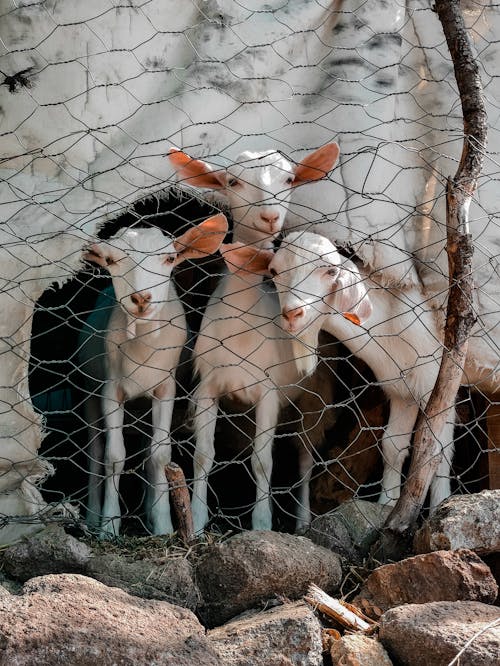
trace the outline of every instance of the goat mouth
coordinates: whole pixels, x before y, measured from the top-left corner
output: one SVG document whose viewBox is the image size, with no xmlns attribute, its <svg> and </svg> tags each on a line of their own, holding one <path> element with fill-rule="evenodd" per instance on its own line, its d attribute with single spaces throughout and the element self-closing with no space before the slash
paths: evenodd
<svg viewBox="0 0 500 666">
<path fill-rule="evenodd" d="M 128 313 L 131 316 L 137 319 L 150 319 L 154 316 L 155 312 L 155 308 L 150 306 L 144 310 L 133 309 L 135 310 L 129 310 Z"/>
<path fill-rule="evenodd" d="M 285 321 L 283 321 L 282 326 L 285 331 L 291 335 L 298 337 L 303 333 L 307 327 L 307 324 L 295 325 Z"/>
<path fill-rule="evenodd" d="M 262 233 L 267 234 L 273 236 L 277 236 L 281 232 L 283 225 L 283 220 L 279 218 L 270 222 L 258 218 L 253 220 L 254 229 Z"/>
<path fill-rule="evenodd" d="M 314 318 L 308 318 L 306 322 L 302 317 L 300 322 L 289 322 L 283 319 L 281 326 L 289 335 L 307 344 L 318 336 L 321 326 L 317 319 L 313 317 Z"/>
<path fill-rule="evenodd" d="M 273 240 L 278 236 L 282 229 L 282 224 L 281 222 L 271 225 L 265 225 L 263 224 L 256 227 L 256 230 L 261 233 L 266 235 L 268 237 Z"/>
</svg>

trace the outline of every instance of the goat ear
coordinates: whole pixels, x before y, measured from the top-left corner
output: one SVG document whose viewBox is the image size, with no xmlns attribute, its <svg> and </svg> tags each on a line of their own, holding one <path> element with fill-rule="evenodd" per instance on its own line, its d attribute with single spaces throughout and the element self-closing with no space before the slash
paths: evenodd
<svg viewBox="0 0 500 666">
<path fill-rule="evenodd" d="M 269 275 L 269 265 L 274 256 L 274 252 L 271 250 L 258 249 L 254 247 L 246 246 L 239 242 L 229 244 L 224 244 L 221 249 L 224 260 L 230 272 L 235 273 L 252 273 L 260 275 Z"/>
<path fill-rule="evenodd" d="M 99 265 L 106 268 L 113 262 L 113 260 L 109 252 L 109 245 L 102 243 L 95 243 L 90 246 L 83 254 L 83 259 Z"/>
<path fill-rule="evenodd" d="M 181 236 L 174 241 L 174 246 L 177 253 L 176 264 L 180 263 L 186 259 L 193 259 L 205 257 L 217 251 L 221 245 L 228 230 L 228 225 L 226 217 L 222 213 L 209 218 L 203 222 L 187 231 Z"/>
<path fill-rule="evenodd" d="M 225 171 L 214 172 L 212 167 L 207 163 L 201 160 L 191 158 L 189 155 L 176 148 L 171 148 L 168 154 L 168 158 L 183 181 L 187 181 L 187 184 L 203 188 L 218 189 L 225 187 Z"/>
<path fill-rule="evenodd" d="M 348 320 L 357 325 L 361 325 L 371 316 L 373 308 L 364 283 L 356 266 L 350 261 L 346 261 L 334 281 L 333 290 L 329 297 L 327 297 L 327 302 L 344 316 Z"/>
<path fill-rule="evenodd" d="M 322 147 L 305 157 L 295 168 L 295 179 L 292 186 L 324 178 L 333 168 L 337 162 L 340 153 L 340 149 L 337 143 L 331 143 Z"/>
</svg>

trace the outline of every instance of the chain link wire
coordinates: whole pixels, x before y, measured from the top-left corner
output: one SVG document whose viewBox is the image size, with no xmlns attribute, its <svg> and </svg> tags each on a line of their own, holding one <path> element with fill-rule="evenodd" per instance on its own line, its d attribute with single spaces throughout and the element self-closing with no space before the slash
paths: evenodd
<svg viewBox="0 0 500 666">
<path fill-rule="evenodd" d="M 428 0 L 368 3 L 360 0 L 204 1 L 115 0 L 78 2 L 0 0 L 0 232 L 1 376 L 0 538 L 5 543 L 48 519 L 87 517 L 91 444 L 106 435 L 102 412 L 89 421 L 88 402 L 100 403 L 102 382 L 81 364 L 82 334 L 91 316 L 101 343 L 115 301 L 108 269 L 81 263 L 82 251 L 93 239 L 110 240 L 124 227 L 155 227 L 177 237 L 221 210 L 232 217 L 223 193 L 180 182 L 166 155 L 172 145 L 223 170 L 244 150 L 278 150 L 295 165 L 320 146 L 337 141 L 341 160 L 326 179 L 295 188 L 283 231 L 307 231 L 326 235 L 369 276 L 375 308 L 379 289 L 402 301 L 412 289 L 419 297 L 407 314 L 433 342 L 423 354 L 418 350 L 418 366 L 439 359 L 448 285 L 444 189 L 447 177 L 455 172 L 465 138 L 451 61 L 440 24 Z M 378 501 L 384 468 L 392 464 L 380 445 L 390 417 L 389 380 L 376 381 L 381 359 L 371 366 L 328 331 L 319 336 L 319 366 L 291 397 L 279 387 L 281 410 L 274 439 L 272 489 L 273 529 L 293 531 L 304 500 L 299 452 L 305 449 L 314 459 L 309 488 L 312 517 L 323 514 L 352 498 Z M 469 493 L 498 486 L 499 472 L 499 281 L 499 78 L 496 71 L 500 9 L 497 3 L 469 0 L 461 5 L 478 58 L 489 118 L 489 145 L 479 186 L 468 216 L 474 242 L 475 324 L 454 426 L 454 456 L 449 447 L 451 493 Z M 251 461 L 255 434 L 255 404 L 244 404 L 229 391 L 221 398 L 215 429 L 215 463 L 208 477 L 209 528 L 217 530 L 251 528 L 256 490 Z M 193 350 L 207 303 L 226 268 L 219 253 L 204 259 L 185 262 L 175 269 L 175 284 L 186 316 L 188 337 L 176 370 L 176 391 L 171 428 L 172 458 L 181 465 L 192 489 L 195 440 L 193 425 L 197 379 L 193 365 Z M 147 513 L 152 401 L 142 397 L 125 402 L 125 460 L 119 488 L 122 533 L 143 534 L 153 530 Z M 408 379 L 413 368 L 399 367 L 393 382 L 424 410 L 428 392 Z M 403 327 L 398 334 L 370 332 L 384 358 L 398 346 L 394 336 L 413 344 Z M 107 475 L 101 458 L 93 473 L 103 494 Z M 412 427 L 401 426 L 398 435 L 410 442 Z M 90 517 L 91 528 L 99 530 L 99 515 Z M 96 360 L 103 370 L 107 365 L 102 353 Z"/>
</svg>

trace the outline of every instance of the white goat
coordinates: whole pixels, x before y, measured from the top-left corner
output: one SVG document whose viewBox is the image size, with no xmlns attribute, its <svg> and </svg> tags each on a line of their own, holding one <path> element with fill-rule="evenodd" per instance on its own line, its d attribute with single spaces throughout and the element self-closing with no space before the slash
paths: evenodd
<svg viewBox="0 0 500 666">
<path fill-rule="evenodd" d="M 104 267 L 111 273 L 116 300 L 107 325 L 103 327 L 100 313 L 91 313 L 80 335 L 81 345 L 79 355 L 82 369 L 100 388 L 86 400 L 86 414 L 90 437 L 90 462 L 88 522 L 96 528 L 102 511 L 99 475 L 104 459 L 105 481 L 101 534 L 118 535 L 120 527 L 119 483 L 126 456 L 123 436 L 124 404 L 126 400 L 146 395 L 152 399 L 152 418 L 153 432 L 148 463 L 149 491 L 148 517 L 154 534 L 172 533 L 167 483 L 164 468 L 171 458 L 170 428 L 176 390 L 175 373 L 187 336 L 186 324 L 183 307 L 177 295 L 171 276 L 173 268 L 185 260 L 205 256 L 217 251 L 227 231 L 227 220 L 222 214 L 206 220 L 177 238 L 153 228 L 120 230 L 112 239 L 92 245 L 84 257 Z M 97 432 L 97 423 L 102 412 L 107 433 L 104 456 Z"/>
<path fill-rule="evenodd" d="M 420 289 L 414 286 L 399 289 L 382 286 L 362 268 L 340 255 L 333 243 L 325 237 L 309 232 L 295 232 L 287 235 L 276 253 L 244 247 L 224 246 L 226 260 L 259 274 L 271 274 L 279 294 L 283 328 L 303 343 L 307 349 L 316 349 L 319 329 L 326 330 L 337 338 L 370 367 L 390 401 L 390 416 L 381 444 L 384 462 L 384 469 L 380 502 L 393 505 L 399 497 L 403 462 L 408 453 L 412 434 L 419 408 L 424 409 L 433 387 L 439 370 L 442 342 L 433 313 L 425 308 L 424 297 Z M 453 449 L 453 423 L 447 423 L 442 433 L 441 443 L 442 459 L 430 490 L 430 503 L 433 508 L 450 494 L 449 472 Z M 315 358 L 307 353 L 297 360 L 301 371 L 307 373 L 314 369 Z M 356 325 L 364 322 L 363 329 Z"/>
<path fill-rule="evenodd" d="M 192 507 L 195 531 L 202 531 L 208 520 L 207 489 L 208 477 L 214 462 L 214 440 L 219 398 L 227 395 L 255 408 L 256 427 L 251 462 L 256 488 L 256 501 L 252 514 L 252 529 L 272 529 L 272 515 L 269 496 L 272 467 L 272 446 L 280 410 L 286 400 L 296 395 L 299 377 L 294 360 L 291 337 L 276 324 L 280 312 L 277 294 L 262 283 L 262 277 L 239 271 L 231 272 L 227 272 L 208 302 L 194 350 L 196 373 L 200 380 L 194 394 L 195 411 L 194 420 L 196 442 Z M 195 160 L 174 148 L 169 155 L 181 178 L 193 186 L 219 189 L 224 188 L 234 221 L 233 239 L 257 248 L 270 248 L 282 228 L 293 188 L 298 185 L 323 178 L 335 165 L 339 151 L 337 144 L 329 144 L 310 154 L 295 166 L 275 150 L 261 153 L 244 152 L 227 171 L 216 171 L 206 162 Z M 300 460 L 302 482 L 298 528 L 309 521 L 309 481 L 312 457 L 303 450 Z"/>
</svg>

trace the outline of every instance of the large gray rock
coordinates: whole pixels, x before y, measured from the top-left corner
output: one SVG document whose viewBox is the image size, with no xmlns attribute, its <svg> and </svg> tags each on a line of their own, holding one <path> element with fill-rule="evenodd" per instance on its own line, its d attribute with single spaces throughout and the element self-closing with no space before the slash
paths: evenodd
<svg viewBox="0 0 500 666">
<path fill-rule="evenodd" d="M 264 604 L 278 595 L 296 599 L 306 593 L 309 583 L 313 582 L 328 592 L 338 589 L 342 574 L 339 556 L 314 544 L 307 538 L 273 532 L 256 531 L 239 534 L 223 542 L 210 546 L 196 567 L 196 580 L 202 596 L 202 603 L 199 610 L 200 615 L 209 627 L 216 626 L 244 611 Z"/>
<path fill-rule="evenodd" d="M 134 595 L 146 598 L 168 601 L 194 610 L 199 603 L 200 595 L 194 580 L 194 576 L 191 564 L 184 558 L 164 558 L 160 563 L 155 556 L 148 558 L 146 541 L 143 556 L 139 559 L 132 549 L 114 549 L 111 553 L 95 554 L 88 545 L 67 534 L 62 527 L 56 524 L 51 524 L 42 531 L 25 538 L 5 550 L 3 554 L 3 570 L 18 580 L 25 581 L 38 576 L 61 573 L 79 573 L 90 576 L 109 586 L 118 587 Z M 156 542 L 152 540 L 152 555 L 159 549 Z"/>
<path fill-rule="evenodd" d="M 418 605 L 404 605 L 387 611 L 380 620 L 379 637 L 393 659 L 403 666 L 446 666 L 463 650 L 457 665 L 464 666 L 498 666 L 500 654 L 500 610 L 496 607 L 474 602 L 435 602 Z"/>
<path fill-rule="evenodd" d="M 384 610 L 407 603 L 426 603 L 432 601 L 478 601 L 492 604 L 498 596 L 498 586 L 489 568 L 473 551 L 462 549 L 455 551 L 438 551 L 409 558 L 396 563 L 378 567 L 367 578 L 358 594 L 358 599 L 366 599 L 372 604 Z"/>
<path fill-rule="evenodd" d="M 321 625 L 311 608 L 302 602 L 295 602 L 282 605 L 263 612 L 252 614 L 236 619 L 208 632 L 207 637 L 212 647 L 219 657 L 221 666 L 254 666 L 258 665 L 273 666 L 319 666 L 323 665 L 321 631 Z"/>
<path fill-rule="evenodd" d="M 363 553 L 367 553 L 369 548 L 378 536 L 388 517 L 391 512 L 392 508 L 385 505 L 358 499 L 346 502 L 336 509 L 334 513 L 341 517 L 348 530 L 354 545 L 357 549 Z"/>
<path fill-rule="evenodd" d="M 86 567 L 91 555 L 91 550 L 86 544 L 67 534 L 61 525 L 54 523 L 33 535 L 27 536 L 3 551 L 3 569 L 11 576 L 25 582 L 31 578 L 53 573 L 85 573 Z"/>
<path fill-rule="evenodd" d="M 455 550 L 461 548 L 467 548 L 473 550 L 479 554 L 486 554 L 500 552 L 500 490 L 486 490 L 476 494 L 452 496 L 440 504 L 430 518 L 417 533 L 414 541 L 415 551 L 421 553 L 437 550 Z"/>
<path fill-rule="evenodd" d="M 348 529 L 342 516 L 337 514 L 335 510 L 330 513 L 319 516 L 313 520 L 304 535 L 317 545 L 328 549 L 336 553 L 342 557 L 345 562 L 360 564 L 362 559 L 360 554 L 356 549 Z"/>
<path fill-rule="evenodd" d="M 339 640 L 332 641 L 330 649 L 333 664 L 347 666 L 392 666 L 392 662 L 383 646 L 374 638 L 366 636 L 362 634 L 346 634 Z"/>
<path fill-rule="evenodd" d="M 191 611 L 160 601 L 139 599 L 115 588 L 109 588 L 90 578 L 74 574 L 62 574 L 35 578 L 25 584 L 23 596 L 0 596 L 0 666 L 32 666 L 36 664 L 46 666 L 136 666 L 140 664 L 149 664 L 157 666 L 192 666 L 199 663 L 208 666 L 220 666 L 220 662 L 206 639 L 204 630 Z"/>
<path fill-rule="evenodd" d="M 344 503 L 329 513 L 319 516 L 312 521 L 310 528 L 306 531 L 306 536 L 315 543 L 338 553 L 351 563 L 352 561 L 359 562 L 367 555 L 370 547 L 377 537 L 391 511 L 390 507 L 363 500 L 353 500 Z"/>
<path fill-rule="evenodd" d="M 200 593 L 194 581 L 194 573 L 191 565 L 185 558 L 170 558 L 161 563 L 146 559 L 132 560 L 124 555 L 114 554 L 104 554 L 90 558 L 86 574 L 109 586 L 118 587 L 134 595 L 149 599 L 164 600 L 190 609 L 195 610 L 200 600 Z"/>
</svg>

